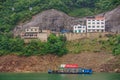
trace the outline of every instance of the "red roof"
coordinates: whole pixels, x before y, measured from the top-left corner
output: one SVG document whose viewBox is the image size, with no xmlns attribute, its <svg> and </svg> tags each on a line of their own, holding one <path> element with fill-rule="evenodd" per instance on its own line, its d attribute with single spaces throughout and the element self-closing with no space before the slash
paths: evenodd
<svg viewBox="0 0 120 80">
<path fill-rule="evenodd" d="M 101 16 L 98 16 L 94 18 L 97 20 L 104 20 L 105 18 Z"/>
<path fill-rule="evenodd" d="M 67 64 L 66 63 L 65 68 L 78 68 L 78 64 Z"/>
<path fill-rule="evenodd" d="M 87 17 L 87 19 L 91 19 L 98 20 L 104 20 L 106 18 L 102 16 L 96 16 L 94 17 Z"/>
</svg>

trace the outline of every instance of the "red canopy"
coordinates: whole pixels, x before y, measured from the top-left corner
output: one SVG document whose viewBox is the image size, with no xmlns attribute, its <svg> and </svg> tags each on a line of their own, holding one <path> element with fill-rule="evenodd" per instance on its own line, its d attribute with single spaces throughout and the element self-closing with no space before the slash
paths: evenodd
<svg viewBox="0 0 120 80">
<path fill-rule="evenodd" d="M 65 68 L 78 68 L 78 64 L 67 64 L 66 63 Z"/>
</svg>

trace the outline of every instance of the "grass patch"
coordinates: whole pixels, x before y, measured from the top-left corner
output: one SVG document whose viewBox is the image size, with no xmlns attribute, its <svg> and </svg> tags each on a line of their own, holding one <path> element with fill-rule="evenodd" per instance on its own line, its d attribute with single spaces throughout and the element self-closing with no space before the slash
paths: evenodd
<svg viewBox="0 0 120 80">
<path fill-rule="evenodd" d="M 80 9 L 77 8 L 75 9 L 74 9 L 68 14 L 71 16 L 78 17 L 82 17 L 90 15 L 88 16 L 91 16 L 95 14 L 89 9 L 91 8 L 78 8 Z"/>
<path fill-rule="evenodd" d="M 112 51 L 113 46 L 111 46 L 107 40 L 108 39 L 97 38 L 95 39 L 83 39 L 72 41 L 67 42 L 67 48 L 69 51 L 69 53 L 75 53 L 88 52 L 102 52 L 111 53 Z"/>
</svg>

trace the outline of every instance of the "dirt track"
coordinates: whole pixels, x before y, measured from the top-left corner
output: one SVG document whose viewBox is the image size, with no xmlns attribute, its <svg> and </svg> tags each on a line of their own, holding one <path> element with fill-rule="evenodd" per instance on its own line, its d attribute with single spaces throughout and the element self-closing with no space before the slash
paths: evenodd
<svg viewBox="0 0 120 80">
<path fill-rule="evenodd" d="M 65 55 L 62 57 L 58 57 L 53 55 L 39 56 L 23 57 L 18 56 L 14 55 L 10 55 L 2 56 L 0 58 L 0 72 L 45 72 L 49 69 L 57 69 L 57 67 L 61 64 L 71 64 L 69 63 L 73 64 L 75 63 L 77 64 L 81 67 L 87 68 L 91 68 L 96 72 L 104 71 L 109 71 L 109 69 L 107 70 L 106 69 L 108 65 L 107 64 L 110 60 L 114 61 L 113 60 L 115 57 L 110 54 L 102 53 L 81 53 L 79 54 L 69 54 Z M 116 69 L 120 69 L 119 67 Z M 113 69 L 112 69 L 113 71 L 115 70 Z"/>
</svg>

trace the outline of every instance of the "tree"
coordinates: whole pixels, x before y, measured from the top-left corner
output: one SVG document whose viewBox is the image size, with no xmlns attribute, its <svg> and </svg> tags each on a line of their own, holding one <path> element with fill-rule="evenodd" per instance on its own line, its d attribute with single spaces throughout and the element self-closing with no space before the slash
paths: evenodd
<svg viewBox="0 0 120 80">
<path fill-rule="evenodd" d="M 39 55 L 44 54 L 42 52 L 42 48 L 44 48 L 44 44 L 43 43 L 39 41 L 34 40 L 32 41 L 26 45 L 22 54 L 23 55 L 28 56 L 35 55 Z"/>
<path fill-rule="evenodd" d="M 46 48 L 48 52 L 47 53 L 55 54 L 56 55 L 61 56 L 67 53 L 68 50 L 67 49 L 65 45 L 65 41 L 63 40 L 66 39 L 62 37 L 64 36 L 59 36 L 58 38 L 55 34 L 51 34 L 48 39 L 47 46 L 47 48 Z"/>
<path fill-rule="evenodd" d="M 115 38 L 111 38 L 115 41 L 111 42 L 115 44 L 112 45 L 114 46 L 113 51 L 113 55 L 119 55 L 120 53 L 120 35 L 117 36 L 113 37 Z"/>
</svg>

